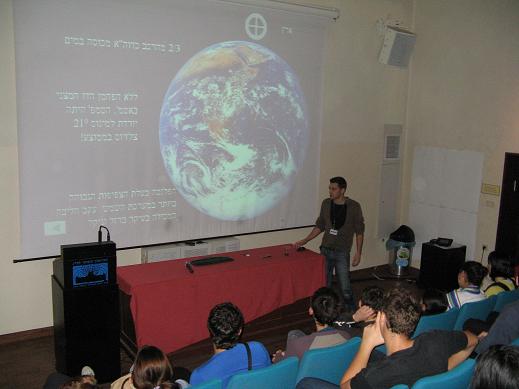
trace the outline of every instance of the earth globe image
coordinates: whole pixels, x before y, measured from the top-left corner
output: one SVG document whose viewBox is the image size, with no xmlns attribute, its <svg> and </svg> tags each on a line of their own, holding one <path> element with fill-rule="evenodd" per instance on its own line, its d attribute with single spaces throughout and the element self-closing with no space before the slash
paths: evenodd
<svg viewBox="0 0 519 389">
<path fill-rule="evenodd" d="M 306 103 L 298 78 L 288 63 L 271 50 L 258 44 L 244 41 L 229 41 L 212 45 L 202 50 L 189 59 L 173 78 L 164 98 L 160 116 L 160 144 L 163 161 L 169 176 L 179 193 L 194 207 L 205 214 L 226 221 L 247 220 L 264 213 L 280 202 L 292 189 L 296 175 L 304 160 L 309 140 L 309 129 Z"/>
</svg>

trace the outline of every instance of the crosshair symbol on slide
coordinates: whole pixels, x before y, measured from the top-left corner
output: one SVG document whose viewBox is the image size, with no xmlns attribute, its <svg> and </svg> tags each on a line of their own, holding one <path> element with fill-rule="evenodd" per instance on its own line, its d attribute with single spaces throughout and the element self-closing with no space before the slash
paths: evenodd
<svg viewBox="0 0 519 389">
<path fill-rule="evenodd" d="M 247 34 L 251 39 L 256 40 L 260 40 L 266 35 L 267 31 L 267 23 L 265 19 L 261 14 L 257 13 L 251 13 L 247 18 L 245 22 L 245 29 Z"/>
</svg>

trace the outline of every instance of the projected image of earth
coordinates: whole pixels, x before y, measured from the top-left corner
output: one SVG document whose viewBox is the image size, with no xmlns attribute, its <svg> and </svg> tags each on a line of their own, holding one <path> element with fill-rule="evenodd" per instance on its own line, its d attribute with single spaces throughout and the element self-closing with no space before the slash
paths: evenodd
<svg viewBox="0 0 519 389">
<path fill-rule="evenodd" d="M 164 98 L 160 119 L 160 143 L 163 160 L 170 177 L 179 192 L 193 206 L 204 213 L 222 220 L 246 220 L 261 214 L 272 208 L 291 190 L 298 168 L 302 165 L 308 145 L 309 133 L 306 104 L 298 79 L 289 65 L 274 52 L 258 44 L 241 41 L 231 41 L 213 45 L 195 54 L 174 77 Z"/>
</svg>

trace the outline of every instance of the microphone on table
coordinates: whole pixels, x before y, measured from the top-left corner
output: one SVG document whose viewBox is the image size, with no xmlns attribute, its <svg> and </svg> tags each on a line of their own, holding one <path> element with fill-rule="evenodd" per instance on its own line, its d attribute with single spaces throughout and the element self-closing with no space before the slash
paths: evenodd
<svg viewBox="0 0 519 389">
<path fill-rule="evenodd" d="M 189 272 L 192 274 L 194 273 L 194 270 L 190 262 L 189 261 L 185 263 L 185 265 Z"/>
</svg>

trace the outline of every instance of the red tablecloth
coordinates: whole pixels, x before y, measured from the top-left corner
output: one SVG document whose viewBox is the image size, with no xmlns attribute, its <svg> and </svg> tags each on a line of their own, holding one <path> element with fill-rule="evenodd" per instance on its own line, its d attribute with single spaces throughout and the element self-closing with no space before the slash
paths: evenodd
<svg viewBox="0 0 519 389">
<path fill-rule="evenodd" d="M 119 267 L 117 271 L 119 287 L 123 292 L 131 296 L 130 304 L 135 326 L 137 345 L 152 344 L 169 353 L 208 337 L 206 322 L 209 311 L 216 304 L 230 300 L 241 309 L 247 323 L 280 307 L 312 295 L 314 291 L 325 284 L 324 260 L 321 255 L 309 250 L 298 252 L 291 248 L 285 256 L 286 245 L 277 246 L 220 254 L 233 258 L 235 261 L 211 265 L 194 267 L 194 274 L 189 273 L 185 267 L 186 259 Z"/>
</svg>

